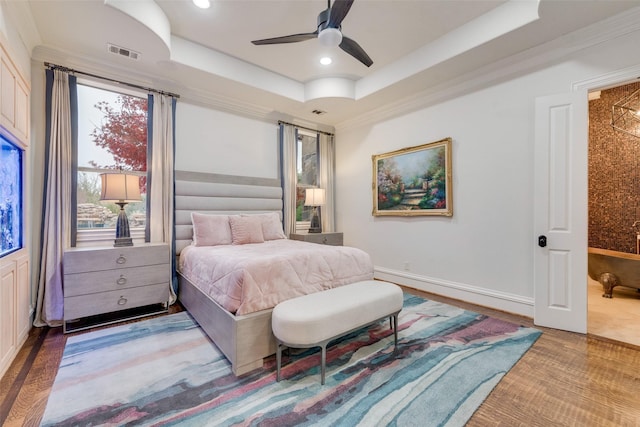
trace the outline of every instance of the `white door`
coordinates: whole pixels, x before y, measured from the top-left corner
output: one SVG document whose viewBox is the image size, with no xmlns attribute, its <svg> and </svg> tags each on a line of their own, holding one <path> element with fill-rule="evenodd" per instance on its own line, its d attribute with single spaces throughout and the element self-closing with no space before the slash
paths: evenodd
<svg viewBox="0 0 640 427">
<path fill-rule="evenodd" d="M 587 286 L 588 176 L 588 97 L 585 91 L 536 98 L 535 111 L 534 213 L 534 237 L 534 323 L 543 326 L 583 333 L 587 331 Z"/>
</svg>

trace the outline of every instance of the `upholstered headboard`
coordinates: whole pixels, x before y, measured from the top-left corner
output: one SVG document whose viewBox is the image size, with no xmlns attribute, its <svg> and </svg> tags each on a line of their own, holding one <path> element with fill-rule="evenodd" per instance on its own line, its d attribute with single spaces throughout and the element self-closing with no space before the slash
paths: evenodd
<svg viewBox="0 0 640 427">
<path fill-rule="evenodd" d="M 228 214 L 279 212 L 281 220 L 283 207 L 281 183 L 279 179 L 261 178 L 180 171 L 175 172 L 175 220 L 176 254 L 180 253 L 183 248 L 191 244 L 193 233 L 191 219 L 191 212 Z"/>
</svg>

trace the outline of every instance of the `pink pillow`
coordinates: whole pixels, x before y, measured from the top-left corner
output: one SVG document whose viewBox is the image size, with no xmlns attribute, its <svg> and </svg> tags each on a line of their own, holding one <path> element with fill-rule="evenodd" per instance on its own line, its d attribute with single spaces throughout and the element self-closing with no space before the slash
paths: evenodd
<svg viewBox="0 0 640 427">
<path fill-rule="evenodd" d="M 233 215 L 228 217 L 231 228 L 232 242 L 234 245 L 238 245 L 252 243 L 264 243 L 264 238 L 262 228 L 262 223 L 261 219 L 255 216 L 247 216 Z"/>
<path fill-rule="evenodd" d="M 195 246 L 204 246 L 227 245 L 232 244 L 232 235 L 228 215 L 211 215 L 192 212 L 191 216 L 193 227 L 193 241 Z"/>
<path fill-rule="evenodd" d="M 259 218 L 262 224 L 263 237 L 265 241 L 281 239 L 287 238 L 283 231 L 282 223 L 280 219 L 280 215 L 276 212 L 267 213 L 250 215 L 242 215 L 245 216 L 251 216 Z"/>
</svg>

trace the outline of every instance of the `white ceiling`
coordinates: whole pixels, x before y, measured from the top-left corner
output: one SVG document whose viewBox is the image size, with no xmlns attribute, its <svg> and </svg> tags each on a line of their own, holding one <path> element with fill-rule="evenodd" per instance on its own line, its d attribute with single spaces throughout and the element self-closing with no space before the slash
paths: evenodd
<svg viewBox="0 0 640 427">
<path fill-rule="evenodd" d="M 358 42 L 375 62 L 368 68 L 338 48 L 323 48 L 317 39 L 291 44 L 254 46 L 252 40 L 315 31 L 317 15 L 328 6 L 325 0 L 211 0 L 212 8 L 205 10 L 198 9 L 188 0 L 6 0 L 10 12 L 20 15 L 24 40 L 32 40 L 33 56 L 82 70 L 129 77 L 132 82 L 149 84 L 156 88 L 242 109 L 253 109 L 261 114 L 302 119 L 310 122 L 333 126 L 429 89 L 515 54 L 545 43 L 591 24 L 640 6 L 640 1 L 600 0 L 356 0 L 342 24 L 342 33 Z M 138 61 L 107 53 L 107 42 L 141 53 Z M 326 54 L 334 59 L 330 66 L 321 66 L 318 59 Z M 314 108 L 327 112 L 322 116 L 313 115 Z M 32 25 L 25 25 L 26 16 Z"/>
</svg>

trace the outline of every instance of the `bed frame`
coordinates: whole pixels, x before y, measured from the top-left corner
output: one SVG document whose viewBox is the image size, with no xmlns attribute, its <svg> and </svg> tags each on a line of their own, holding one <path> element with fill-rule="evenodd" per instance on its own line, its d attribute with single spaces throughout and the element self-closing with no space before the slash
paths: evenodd
<svg viewBox="0 0 640 427">
<path fill-rule="evenodd" d="M 225 175 L 176 171 L 175 186 L 175 216 L 176 256 L 191 243 L 192 235 L 191 212 L 227 214 L 278 212 L 282 216 L 283 203 L 281 185 L 278 179 L 243 177 Z M 271 328 L 271 309 L 239 316 L 230 313 L 196 287 L 178 271 L 179 283 L 178 299 L 231 363 L 234 375 L 241 375 L 262 366 L 264 357 L 276 354 L 276 341 Z"/>
</svg>

